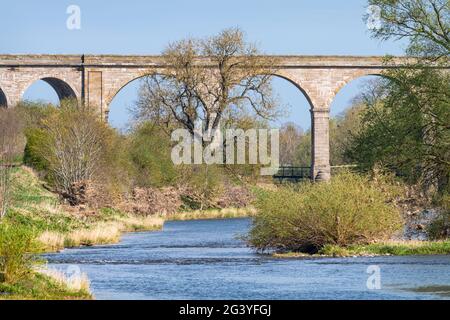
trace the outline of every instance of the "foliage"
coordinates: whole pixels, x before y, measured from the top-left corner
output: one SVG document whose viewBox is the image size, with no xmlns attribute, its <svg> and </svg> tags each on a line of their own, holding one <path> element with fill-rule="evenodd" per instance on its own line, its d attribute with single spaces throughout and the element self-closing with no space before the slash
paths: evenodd
<svg viewBox="0 0 450 320">
<path fill-rule="evenodd" d="M 44 139 L 42 121 L 53 113 L 57 112 L 57 108 L 51 104 L 45 104 L 34 102 L 25 101 L 18 104 L 16 108 L 20 114 L 25 124 L 24 132 L 27 142 L 24 149 L 23 162 L 27 165 L 32 167 L 44 173 L 48 171 L 48 167 L 49 165 L 45 159 L 33 151 L 33 146 L 39 144 Z"/>
<path fill-rule="evenodd" d="M 291 166 L 296 165 L 298 160 L 297 157 L 298 149 L 300 145 L 302 136 L 304 135 L 302 129 L 293 123 L 285 123 L 280 129 L 280 164 L 284 166 Z"/>
<path fill-rule="evenodd" d="M 246 42 L 243 32 L 238 29 L 227 29 L 217 35 L 203 39 L 186 39 L 170 44 L 162 55 L 164 61 L 168 68 L 165 74 L 156 74 L 146 77 L 140 93 L 140 97 L 135 109 L 135 114 L 138 119 L 149 119 L 162 125 L 173 127 L 181 127 L 188 130 L 193 137 L 197 121 L 202 120 L 205 128 L 215 131 L 220 126 L 221 121 L 230 122 L 251 115 L 268 119 L 274 117 L 277 113 L 277 105 L 272 95 L 270 81 L 273 71 L 266 67 L 270 62 L 262 61 L 255 46 Z M 199 64 L 207 64 L 215 67 L 198 68 Z M 207 139 L 202 139 L 202 143 L 205 147 L 210 143 Z"/>
<path fill-rule="evenodd" d="M 26 277 L 31 273 L 33 267 L 36 262 L 36 259 L 33 253 L 37 252 L 39 248 L 36 239 L 36 234 L 32 229 L 9 224 L 2 222 L 0 225 L 0 282 L 5 282 L 11 284 L 13 284 Z"/>
<path fill-rule="evenodd" d="M 354 101 L 353 105 L 342 114 L 335 117 L 330 120 L 330 157 L 331 165 L 336 166 L 354 164 L 353 160 L 349 158 L 346 152 L 352 145 L 352 136 L 358 133 L 361 127 L 361 117 L 364 111 L 364 106 L 357 101 Z"/>
<path fill-rule="evenodd" d="M 130 139 L 129 153 L 134 169 L 135 185 L 139 187 L 159 187 L 174 184 L 178 174 L 176 169 L 171 159 L 171 143 L 170 138 L 162 128 L 149 122 L 144 122 L 136 127 L 131 134 Z"/>
<path fill-rule="evenodd" d="M 450 211 L 445 211 L 447 212 L 442 212 L 439 217 L 432 221 L 428 227 L 427 228 L 428 237 L 432 240 L 437 240 L 446 239 L 450 238 Z"/>
<path fill-rule="evenodd" d="M 53 183 L 57 190 L 70 201 L 75 201 L 72 188 L 73 184 L 82 181 L 90 180 L 100 173 L 100 169 L 111 163 L 105 155 L 111 155 L 115 134 L 94 112 L 82 106 L 78 106 L 76 101 L 66 100 L 60 107 L 41 119 L 38 127 L 28 131 L 27 135 L 28 141 L 27 151 L 28 159 L 39 164 L 38 169 L 47 168 L 49 181 Z"/>
<path fill-rule="evenodd" d="M 450 118 L 450 101 L 449 97 L 450 87 L 449 75 L 424 66 L 424 69 L 400 69 L 390 71 L 386 74 L 397 80 L 381 82 L 363 95 L 366 107 L 362 115 L 362 126 L 353 139 L 353 144 L 348 150 L 347 156 L 360 164 L 362 168 L 371 169 L 375 164 L 380 163 L 389 168 L 393 168 L 410 183 L 421 183 L 428 188 L 434 185 L 441 193 L 449 187 L 450 169 L 450 128 L 447 123 Z"/>
<path fill-rule="evenodd" d="M 427 232 L 430 239 L 435 240 L 446 239 L 450 238 L 450 194 L 446 194 L 442 196 L 440 201 L 441 211 L 439 215 L 431 222 L 427 228 Z"/>
<path fill-rule="evenodd" d="M 386 242 L 382 242 L 363 245 L 351 245 L 347 247 L 343 247 L 334 245 L 326 245 L 320 250 L 319 254 L 342 257 L 355 256 L 382 255 L 394 255 L 398 256 L 413 255 L 446 255 L 450 254 L 450 242 L 446 241 L 390 241 Z"/>
<path fill-rule="evenodd" d="M 17 112 L 13 109 L 7 109 L 0 107 L 0 220 L 5 216 L 9 205 L 10 198 L 11 172 L 14 163 L 21 153 L 21 147 L 23 147 L 22 122 Z"/>
<path fill-rule="evenodd" d="M 258 212 L 248 238 L 250 245 L 260 250 L 273 249 L 283 251 L 292 251 L 315 252 L 327 244 L 346 246 L 357 243 L 368 243 L 376 239 L 386 239 L 399 229 L 401 222 L 400 214 L 393 204 L 388 202 L 391 196 L 398 193 L 397 188 L 382 181 L 372 181 L 365 177 L 343 171 L 338 175 L 333 177 L 330 183 L 313 184 L 309 183 L 300 184 L 296 189 L 289 187 L 283 187 L 275 191 L 259 191 L 256 207 Z"/>
<path fill-rule="evenodd" d="M 311 147 L 312 149 L 311 143 L 312 143 L 311 139 L 312 139 L 310 130 L 308 130 L 305 134 L 300 137 L 299 146 L 298 144 L 296 155 L 297 153 L 297 162 L 293 165 L 304 166 L 302 167 L 307 167 L 311 166 Z"/>
<path fill-rule="evenodd" d="M 4 299 L 19 300 L 37 299 L 40 300 L 65 300 L 92 299 L 92 295 L 85 289 L 74 289 L 46 275 L 38 273 L 33 273 L 14 284 L 0 283 L 0 300 Z"/>
<path fill-rule="evenodd" d="M 181 178 L 180 179 L 180 185 L 183 189 L 182 198 L 184 205 L 184 209 L 202 210 L 205 209 L 217 207 L 216 200 L 223 191 L 225 176 L 221 166 L 202 164 L 204 165 L 198 165 L 184 166 Z"/>
<path fill-rule="evenodd" d="M 369 0 L 369 4 L 379 7 L 381 12 L 381 27 L 373 30 L 373 36 L 385 40 L 393 38 L 396 39 L 408 38 L 410 41 L 407 52 L 411 55 L 416 56 L 430 57 L 434 59 L 437 57 L 448 57 L 450 50 L 450 4 L 448 0 Z"/>
<path fill-rule="evenodd" d="M 386 81 L 376 88 L 368 92 L 366 101 L 368 108 L 363 120 L 364 126 L 355 140 L 355 145 L 351 151 L 353 159 L 359 160 L 366 169 L 377 162 L 396 168 L 409 182 L 421 182 L 428 190 L 432 186 L 442 195 L 450 186 L 450 128 L 448 124 L 450 117 L 450 74 L 438 68 L 448 66 L 448 57 L 450 53 L 450 6 L 448 0 L 369 0 L 369 4 L 378 6 L 381 10 L 381 28 L 373 30 L 373 36 L 384 40 L 404 38 L 409 40 L 408 54 L 414 56 L 407 68 L 393 68 L 383 74 L 391 81 Z M 390 65 L 391 60 L 387 60 L 385 64 Z"/>
</svg>

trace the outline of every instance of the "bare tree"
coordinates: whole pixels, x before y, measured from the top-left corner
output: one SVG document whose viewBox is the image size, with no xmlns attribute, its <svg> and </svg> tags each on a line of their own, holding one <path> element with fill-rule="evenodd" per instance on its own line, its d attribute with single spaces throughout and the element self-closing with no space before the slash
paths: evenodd
<svg viewBox="0 0 450 320">
<path fill-rule="evenodd" d="M 298 126 L 293 123 L 287 123 L 282 126 L 280 133 L 280 163 L 283 165 L 297 165 L 299 161 L 298 154 L 302 136 L 304 135 L 302 128 Z"/>
<path fill-rule="evenodd" d="M 167 126 L 180 125 L 194 135 L 197 120 L 203 121 L 204 127 L 214 131 L 222 120 L 231 121 L 238 118 L 242 115 L 252 114 L 259 117 L 270 119 L 277 115 L 277 105 L 272 94 L 270 78 L 274 70 L 267 66 L 274 64 L 261 57 L 255 46 L 247 43 L 241 30 L 237 29 L 226 29 L 216 36 L 204 39 L 187 39 L 170 44 L 163 54 L 167 69 L 165 74 L 154 74 L 145 78 L 135 110 L 136 119 L 149 119 Z"/>
<path fill-rule="evenodd" d="M 105 123 L 103 123 L 95 113 L 83 107 L 78 107 L 68 102 L 62 104 L 61 108 L 41 121 L 40 138 L 37 143 L 33 145 L 33 152 L 38 155 L 46 162 L 49 172 L 59 192 L 70 201 L 75 200 L 73 186 L 76 183 L 91 180 L 98 171 L 102 164 L 102 155 L 104 154 L 110 131 Z"/>
<path fill-rule="evenodd" d="M 0 220 L 6 215 L 10 200 L 11 176 L 11 172 L 14 165 L 14 160 L 23 150 L 24 144 L 24 140 L 22 132 L 22 121 L 14 109 L 0 108 Z"/>
</svg>

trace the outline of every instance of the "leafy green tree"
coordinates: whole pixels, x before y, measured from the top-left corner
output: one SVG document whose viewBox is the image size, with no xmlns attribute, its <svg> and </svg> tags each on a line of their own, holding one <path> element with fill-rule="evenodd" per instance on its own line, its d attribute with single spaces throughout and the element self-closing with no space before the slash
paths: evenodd
<svg viewBox="0 0 450 320">
<path fill-rule="evenodd" d="M 381 18 L 381 23 L 380 28 L 373 29 L 373 36 L 377 38 L 385 40 L 390 39 L 401 39 L 405 38 L 409 40 L 409 45 L 406 53 L 415 56 L 430 57 L 434 59 L 440 57 L 448 57 L 450 50 L 450 2 L 447 0 L 369 0 L 369 5 L 373 5 L 380 8 Z"/>
<path fill-rule="evenodd" d="M 361 124 L 361 115 L 365 107 L 355 100 L 355 103 L 342 114 L 335 117 L 330 120 L 330 157 L 331 165 L 336 166 L 353 164 L 354 163 L 351 158 L 349 158 L 346 152 L 352 144 L 352 136 L 356 134 L 360 130 Z"/>
<path fill-rule="evenodd" d="M 430 68 L 418 69 L 402 69 L 388 72 L 390 76 L 395 77 L 396 81 L 382 81 L 375 90 L 365 95 L 365 99 L 367 107 L 363 113 L 362 130 L 354 137 L 353 144 L 348 153 L 349 157 L 361 164 L 363 168 L 368 169 L 379 163 L 394 169 L 412 183 L 421 182 L 427 187 L 436 186 L 439 191 L 443 191 L 448 188 L 450 169 L 450 104 L 449 94 L 450 88 L 449 75 Z"/>
<path fill-rule="evenodd" d="M 135 172 L 135 184 L 142 187 L 148 187 L 153 186 L 158 187 L 173 184 L 177 177 L 177 171 L 171 159 L 171 153 L 172 143 L 168 134 L 159 126 L 150 122 L 144 122 L 136 127 L 129 137 L 130 142 L 129 153 Z"/>
<path fill-rule="evenodd" d="M 11 186 L 11 172 L 14 164 L 20 156 L 23 149 L 24 141 L 22 131 L 23 124 L 19 115 L 14 109 L 8 109 L 0 107 L 0 221 L 6 214 L 8 209 L 10 197 L 9 197 Z"/>
<path fill-rule="evenodd" d="M 366 92 L 363 99 L 367 107 L 363 115 L 362 129 L 354 139 L 354 143 L 349 152 L 350 157 L 367 169 L 378 163 L 393 167 L 411 182 L 421 182 L 426 187 L 435 187 L 440 193 L 449 189 L 450 161 L 450 101 L 449 96 L 450 88 L 449 73 L 438 67 L 447 67 L 450 45 L 449 37 L 450 19 L 450 6 L 448 0 L 370 0 L 368 4 L 378 6 L 381 10 L 381 28 L 373 30 L 373 36 L 384 40 L 404 38 L 409 40 L 407 53 L 416 57 L 411 64 L 403 68 L 391 68 L 383 75 L 388 79 Z M 391 60 L 387 60 L 387 66 Z"/>
<path fill-rule="evenodd" d="M 74 196 L 72 187 L 74 183 L 93 180 L 108 163 L 105 157 L 112 148 L 112 143 L 115 132 L 104 123 L 96 113 L 82 106 L 78 106 L 77 101 L 64 101 L 59 109 L 54 109 L 41 119 L 38 126 L 27 133 L 28 142 L 27 151 L 29 159 L 41 165 L 47 172 L 49 179 L 54 185 L 58 192 L 70 199 Z"/>
</svg>

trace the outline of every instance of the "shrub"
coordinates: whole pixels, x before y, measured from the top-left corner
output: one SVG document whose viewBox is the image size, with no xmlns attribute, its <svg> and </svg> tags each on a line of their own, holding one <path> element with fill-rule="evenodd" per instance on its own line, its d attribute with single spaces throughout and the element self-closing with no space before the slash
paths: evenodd
<svg viewBox="0 0 450 320">
<path fill-rule="evenodd" d="M 9 205 L 10 196 L 11 172 L 14 162 L 19 158 L 20 158 L 24 142 L 22 131 L 23 124 L 17 112 L 13 109 L 0 108 L 0 220 L 5 216 Z"/>
<path fill-rule="evenodd" d="M 67 100 L 61 103 L 61 108 L 52 111 L 44 115 L 38 121 L 38 125 L 34 128 L 27 131 L 28 142 L 26 150 L 26 159 L 40 170 L 45 169 L 48 174 L 47 178 L 64 197 L 72 204 L 77 204 L 77 199 L 73 193 L 73 183 L 90 180 L 99 175 L 102 168 L 111 163 L 106 156 L 111 154 L 110 150 L 114 148 L 115 132 L 104 123 L 94 111 L 78 105 L 76 101 Z"/>
<path fill-rule="evenodd" d="M 170 137 L 161 127 L 149 122 L 144 122 L 135 128 L 130 136 L 129 151 L 129 156 L 134 169 L 134 177 L 136 186 L 141 187 L 159 187 L 174 184 L 177 174 L 176 169 L 171 159 L 171 149 L 172 149 Z"/>
<path fill-rule="evenodd" d="M 152 188 L 133 188 L 131 195 L 126 203 L 122 204 L 121 209 L 127 212 L 133 212 L 134 214 L 141 215 L 168 214 L 172 214 L 178 211 L 182 204 L 179 190 L 173 187 L 157 188 Z"/>
<path fill-rule="evenodd" d="M 441 203 L 441 211 L 438 217 L 437 217 L 428 225 L 427 230 L 428 235 L 430 239 L 435 240 L 440 240 L 450 238 L 450 194 L 446 194 L 442 196 Z"/>
<path fill-rule="evenodd" d="M 260 250 L 273 249 L 280 251 L 291 251 L 316 252 L 326 244 L 344 246 L 352 244 L 364 244 L 376 240 L 390 238 L 401 226 L 401 217 L 399 212 L 392 203 L 388 203 L 390 194 L 396 193 L 395 187 L 383 184 L 380 179 L 375 183 L 365 177 L 347 172 L 343 172 L 333 177 L 330 183 L 311 184 L 305 183 L 295 187 L 282 187 L 275 191 L 258 190 L 256 205 L 259 213 L 254 219 L 253 226 L 247 238 L 250 245 Z"/>
<path fill-rule="evenodd" d="M 38 251 L 39 247 L 37 242 L 35 233 L 29 228 L 16 226 L 4 223 L 0 223 L 0 282 L 4 282 L 12 284 L 26 277 L 32 272 L 32 268 L 36 261 L 34 253 Z"/>
</svg>

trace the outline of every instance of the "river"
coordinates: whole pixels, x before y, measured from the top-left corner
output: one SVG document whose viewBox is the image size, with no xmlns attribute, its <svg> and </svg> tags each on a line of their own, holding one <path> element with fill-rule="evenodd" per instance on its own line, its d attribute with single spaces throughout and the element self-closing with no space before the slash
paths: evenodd
<svg viewBox="0 0 450 320">
<path fill-rule="evenodd" d="M 91 287 L 96 299 L 450 299 L 450 256 L 409 256 L 405 257 L 387 256 L 379 257 L 275 259 L 268 256 L 256 254 L 237 238 L 249 229 L 251 221 L 247 219 L 226 219 L 222 220 L 170 221 L 165 223 L 163 231 L 125 234 L 119 244 L 68 249 L 58 253 L 45 255 L 50 267 L 71 273 L 78 269 L 87 274 L 91 282 Z M 369 288 L 367 283 L 370 276 Z"/>
</svg>

